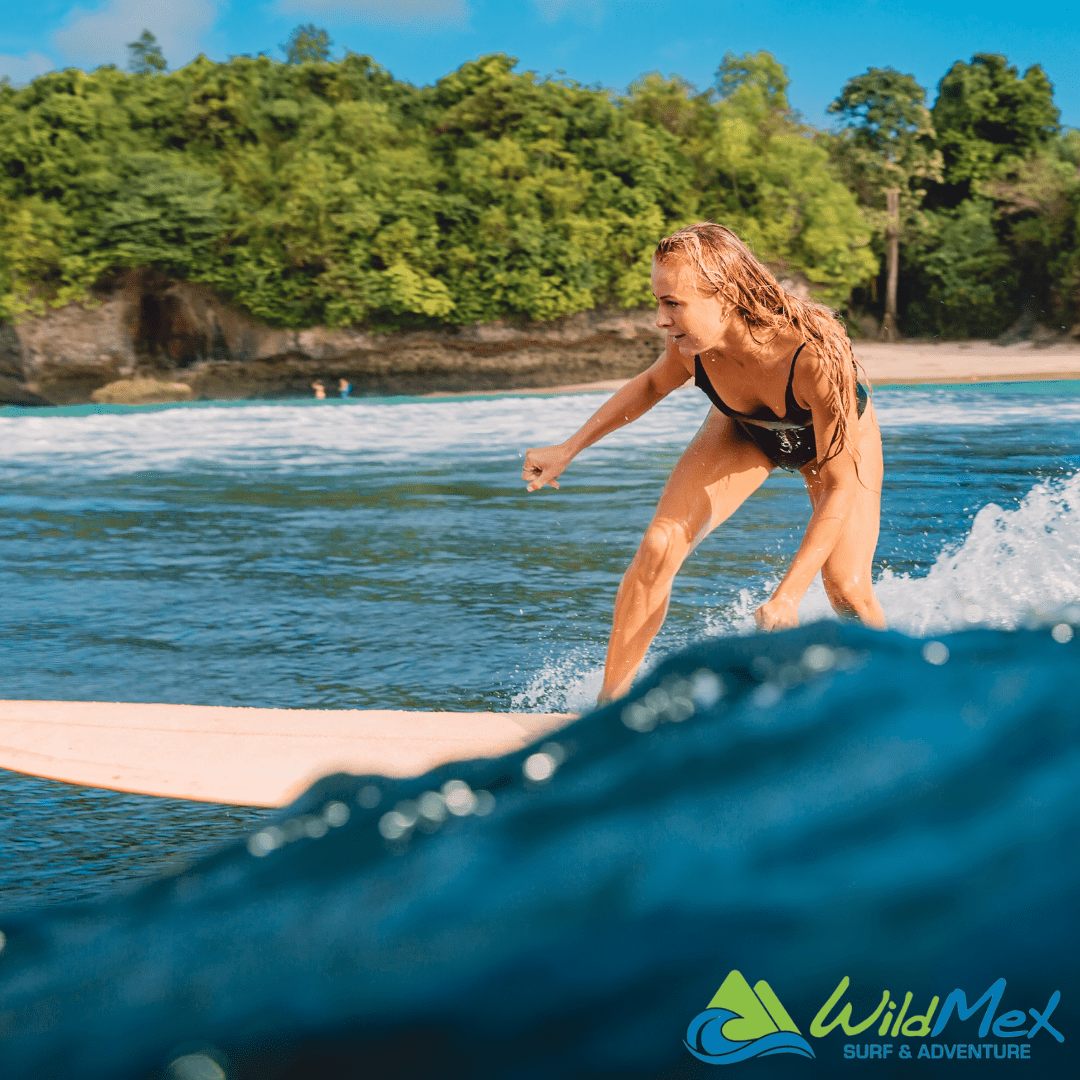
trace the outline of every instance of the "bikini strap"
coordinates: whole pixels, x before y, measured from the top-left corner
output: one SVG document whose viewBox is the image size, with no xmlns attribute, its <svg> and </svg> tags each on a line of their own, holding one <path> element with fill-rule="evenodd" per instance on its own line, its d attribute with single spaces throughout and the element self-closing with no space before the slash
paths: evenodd
<svg viewBox="0 0 1080 1080">
<path fill-rule="evenodd" d="M 793 384 L 795 365 L 800 354 L 807 343 L 803 342 L 796 351 L 792 360 L 786 391 L 785 401 L 786 407 L 785 418 L 792 421 L 796 415 L 801 414 L 808 416 L 813 415 L 810 410 L 799 405 L 794 397 Z"/>
<path fill-rule="evenodd" d="M 804 342 L 800 344 L 793 357 L 790 369 L 787 387 L 788 393 L 792 389 L 795 366 L 798 358 L 806 343 Z"/>
<path fill-rule="evenodd" d="M 699 355 L 695 355 L 695 385 L 704 391 L 706 395 L 719 411 L 730 417 L 741 419 L 743 415 L 730 408 L 721 398 L 710 380 Z"/>
</svg>

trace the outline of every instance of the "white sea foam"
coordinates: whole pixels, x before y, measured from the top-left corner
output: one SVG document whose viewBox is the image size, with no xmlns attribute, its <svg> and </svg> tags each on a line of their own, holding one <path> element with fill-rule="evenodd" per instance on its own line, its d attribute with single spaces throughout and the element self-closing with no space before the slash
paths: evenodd
<svg viewBox="0 0 1080 1080">
<path fill-rule="evenodd" d="M 579 648 L 546 662 L 531 678 L 523 690 L 511 697 L 512 711 L 529 712 L 584 712 L 594 707 L 603 679 L 603 660 L 602 647 L 595 650 Z"/>
<path fill-rule="evenodd" d="M 924 578 L 886 572 L 876 587 L 891 624 L 907 633 L 922 636 L 979 624 L 1010 630 L 1030 620 L 1044 621 L 1063 608 L 1080 601 L 1080 473 L 1065 479 L 1036 484 L 1015 509 L 1009 511 L 991 503 L 981 508 L 961 545 L 945 548 Z"/>
<path fill-rule="evenodd" d="M 982 625 L 1011 630 L 1031 621 L 1044 622 L 1069 605 L 1080 603 L 1080 472 L 1064 479 L 1036 484 L 1012 511 L 991 503 L 979 509 L 966 536 L 960 542 L 945 546 L 926 574 L 894 573 L 887 568 L 874 585 L 891 628 L 915 636 L 927 636 Z M 768 596 L 777 582 L 764 580 L 756 589 L 743 589 L 737 602 L 708 615 L 706 633 L 712 636 L 753 631 L 753 612 Z M 818 577 L 800 605 L 800 620 L 805 623 L 835 616 Z"/>
<path fill-rule="evenodd" d="M 1028 424 L 1073 422 L 1080 419 L 1080 396 L 1056 395 L 1048 393 L 1044 395 L 1002 393 L 977 397 L 953 388 L 905 388 L 899 393 L 886 388 L 875 393 L 875 406 L 882 431 L 900 433 L 911 429 L 940 428 L 989 428 Z"/>
<path fill-rule="evenodd" d="M 179 407 L 131 412 L 73 415 L 41 414 L 0 416 L 0 467 L 105 475 L 141 471 L 171 472 L 204 466 L 277 472 L 306 468 L 356 468 L 367 462 L 401 463 L 438 456 L 518 456 L 528 447 L 559 442 L 589 417 L 605 398 L 596 394 L 393 402 L 363 401 L 325 404 L 266 404 L 237 407 Z M 708 410 L 702 395 L 680 390 L 632 425 L 607 437 L 607 448 L 688 442 Z"/>
<path fill-rule="evenodd" d="M 561 441 L 606 399 L 601 394 L 432 400 L 259 404 L 232 406 L 181 407 L 74 415 L 42 413 L 0 416 L 0 466 L 104 475 L 145 470 L 168 472 L 201 467 L 237 468 L 276 472 L 299 468 L 352 468 L 372 460 L 401 463 L 434 455 L 519 454 L 527 447 Z M 902 394 L 878 393 L 876 406 L 884 431 L 918 427 L 994 425 L 1080 418 L 1080 398 L 961 400 L 940 391 L 908 391 Z M 683 445 L 693 436 L 708 409 L 702 395 L 686 386 L 631 425 L 608 436 L 604 448 Z"/>
<path fill-rule="evenodd" d="M 352 469 L 371 461 L 402 464 L 435 456 L 520 455 L 526 447 L 560 442 L 606 400 L 604 394 L 386 401 L 314 402 L 189 406 L 69 415 L 47 411 L 0 416 L 0 467 L 99 475 L 146 471 L 171 472 L 197 468 L 231 468 L 276 473 L 302 468 Z M 1080 419 L 1080 396 L 998 395 L 984 400 L 941 389 L 886 391 L 876 394 L 876 406 L 883 431 L 899 432 L 909 428 L 974 427 Z M 605 449 L 686 445 L 709 410 L 705 398 L 688 384 L 629 426 L 613 433 L 602 443 Z"/>
</svg>

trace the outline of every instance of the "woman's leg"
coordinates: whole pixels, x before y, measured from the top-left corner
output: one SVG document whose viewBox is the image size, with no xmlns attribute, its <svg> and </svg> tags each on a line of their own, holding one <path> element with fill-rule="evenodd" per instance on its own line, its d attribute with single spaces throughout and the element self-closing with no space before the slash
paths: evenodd
<svg viewBox="0 0 1080 1080">
<path fill-rule="evenodd" d="M 872 564 L 880 528 L 880 504 L 883 470 L 881 439 L 872 405 L 869 405 L 860 420 L 858 436 L 858 493 L 838 543 L 822 567 L 821 576 L 826 593 L 835 611 L 842 616 L 856 617 L 869 626 L 880 629 L 886 628 L 886 618 L 872 588 Z M 823 493 L 822 485 L 812 465 L 803 470 L 811 503 L 814 507 Z"/>
<path fill-rule="evenodd" d="M 764 481 L 774 467 L 759 448 L 742 434 L 733 421 L 713 408 L 672 472 L 634 560 L 626 572 L 617 594 L 600 703 L 625 694 L 667 613 L 673 578 L 690 552 L 717 526 L 729 517 Z"/>
</svg>

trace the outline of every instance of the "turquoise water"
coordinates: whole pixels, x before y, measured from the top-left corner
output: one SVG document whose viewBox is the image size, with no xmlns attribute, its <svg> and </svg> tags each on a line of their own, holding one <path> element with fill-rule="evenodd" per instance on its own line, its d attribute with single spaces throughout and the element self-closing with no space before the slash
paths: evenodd
<svg viewBox="0 0 1080 1080">
<path fill-rule="evenodd" d="M 675 459 L 706 415 L 704 396 L 686 389 L 577 459 L 558 490 L 527 495 L 519 479 L 523 449 L 563 439 L 599 405 L 598 395 L 493 397 L 0 410 L 0 554 L 2 697 L 238 704 L 288 707 L 547 710 L 586 708 L 598 687 L 614 592 Z M 894 627 L 921 637 L 977 624 L 1009 629 L 1080 599 L 1080 384 L 1063 382 L 949 387 L 883 387 L 875 395 L 888 462 L 877 572 L 882 603 Z M 255 813 L 92 793 L 4 773 L 0 785 L 4 839 L 21 853 L 0 872 L 0 902 L 6 907 L 96 895 L 243 830 Z M 799 542 L 809 510 L 800 477 L 779 473 L 697 552 L 681 575 L 653 661 L 701 637 L 742 633 Z M 803 604 L 804 621 L 829 614 L 819 587 Z M 73 835 L 65 821 L 78 819 L 87 831 Z"/>
</svg>

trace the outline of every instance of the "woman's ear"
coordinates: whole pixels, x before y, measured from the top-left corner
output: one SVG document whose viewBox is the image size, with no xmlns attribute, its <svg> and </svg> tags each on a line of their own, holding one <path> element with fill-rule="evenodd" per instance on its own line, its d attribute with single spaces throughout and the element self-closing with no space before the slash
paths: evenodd
<svg viewBox="0 0 1080 1080">
<path fill-rule="evenodd" d="M 727 322 L 737 311 L 737 305 L 729 295 L 726 287 L 717 290 L 714 297 L 715 301 L 721 310 L 719 316 L 722 321 Z"/>
</svg>

